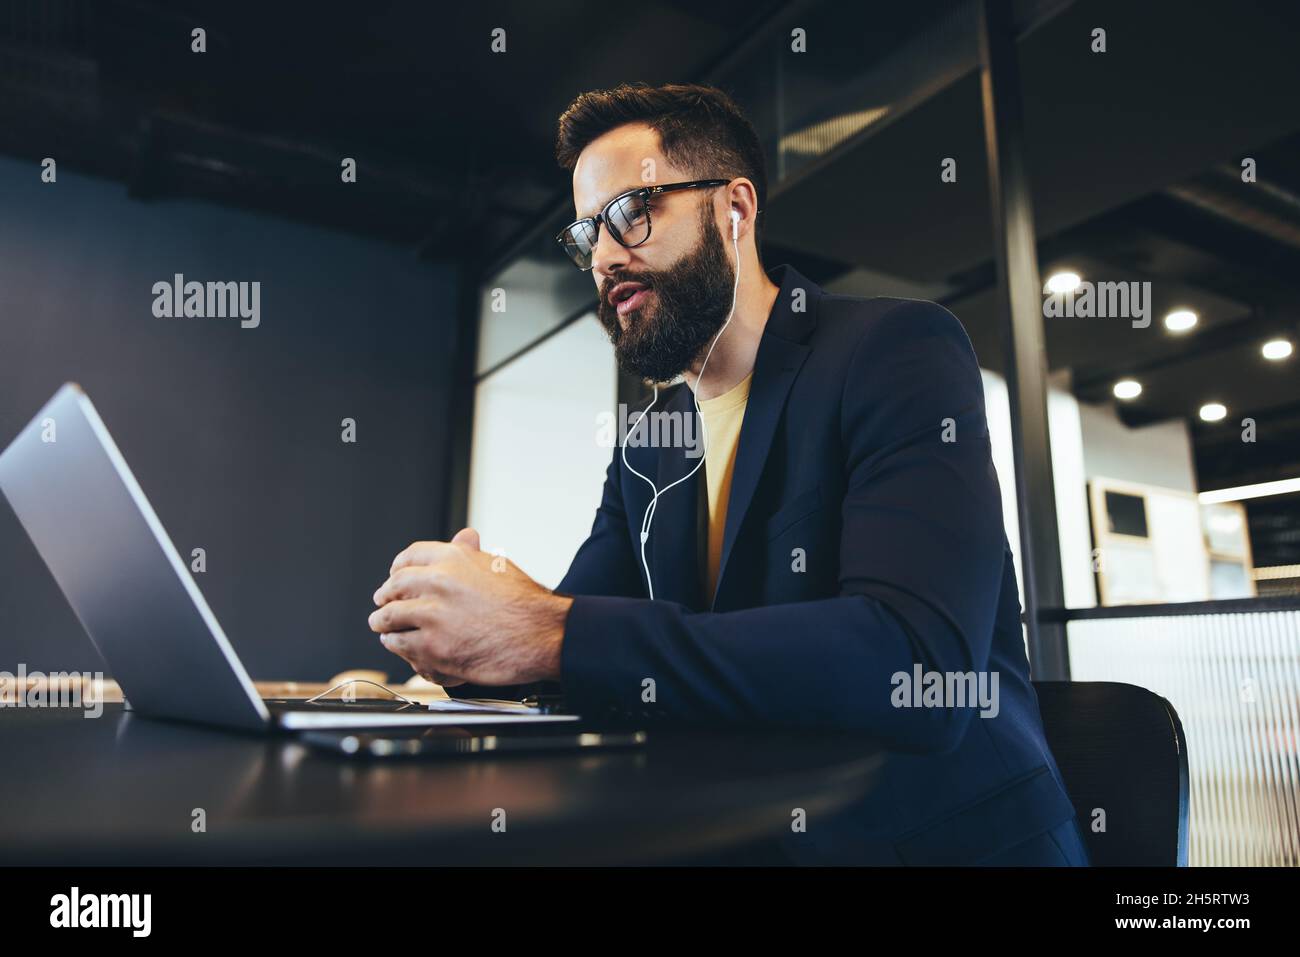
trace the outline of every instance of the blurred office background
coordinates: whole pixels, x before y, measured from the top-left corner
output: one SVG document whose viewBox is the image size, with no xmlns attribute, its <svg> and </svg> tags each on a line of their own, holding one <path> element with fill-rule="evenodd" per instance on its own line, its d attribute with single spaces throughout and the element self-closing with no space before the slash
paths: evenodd
<svg viewBox="0 0 1300 957">
<path fill-rule="evenodd" d="M 1016 324 L 1001 298 L 994 211 L 1010 201 L 990 192 L 978 1 L 681 4 L 665 0 L 623 5 L 483 3 L 448 11 L 417 2 L 377 2 L 337 15 L 255 3 L 9 2 L 0 18 L 0 438 L 5 443 L 65 379 L 86 385 L 182 552 L 206 548 L 200 585 L 256 678 L 322 678 L 349 666 L 396 668 L 364 629 L 371 596 L 395 552 L 415 538 L 444 537 L 466 522 L 543 583 L 554 586 L 588 529 L 611 451 L 599 441 L 601 417 L 644 393 L 619 373 L 594 316 L 594 285 L 558 254 L 551 237 L 572 215 L 565 176 L 551 158 L 555 117 L 578 92 L 627 80 L 710 82 L 729 90 L 752 115 L 770 162 L 765 264 L 789 262 L 834 293 L 933 298 L 963 320 L 981 361 L 1010 538 L 1023 576 L 1022 530 L 1053 544 L 1052 561 L 1037 555 L 1030 651 L 1061 644 L 1060 678 L 1133 682 L 1170 698 L 1185 723 L 1192 780 L 1192 864 L 1300 864 L 1300 125 L 1300 9 L 1288 4 L 1020 0 L 1012 5 L 1027 176 L 1041 281 L 1151 283 L 1150 322 L 1042 316 L 1051 477 L 1016 475 L 1017 454 L 1033 459 L 1005 343 Z M 0 510 L 0 667 L 102 668 L 8 507 Z M 152 317 L 150 285 L 172 277 L 263 282 L 262 326 Z M 208 53 L 190 53 L 192 27 L 207 29 Z M 340 183 L 341 158 L 357 159 L 357 183 Z M 357 420 L 358 442 L 339 441 L 341 418 Z M 58 159 L 57 184 L 41 182 L 42 158 Z M 491 52 L 493 29 L 505 29 L 506 52 Z"/>
</svg>

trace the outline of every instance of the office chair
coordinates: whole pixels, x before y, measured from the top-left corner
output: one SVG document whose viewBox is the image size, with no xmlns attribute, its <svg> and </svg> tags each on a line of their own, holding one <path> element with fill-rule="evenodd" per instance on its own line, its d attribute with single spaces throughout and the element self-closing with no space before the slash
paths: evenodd
<svg viewBox="0 0 1300 957">
<path fill-rule="evenodd" d="M 1169 701 L 1139 686 L 1113 682 L 1033 682 L 1048 742 L 1057 761 L 1094 866 L 1187 866 L 1189 806 L 1189 782 L 1186 739 L 1177 713 Z M 1105 831 L 1093 831 L 1094 809 L 1105 810 Z"/>
</svg>

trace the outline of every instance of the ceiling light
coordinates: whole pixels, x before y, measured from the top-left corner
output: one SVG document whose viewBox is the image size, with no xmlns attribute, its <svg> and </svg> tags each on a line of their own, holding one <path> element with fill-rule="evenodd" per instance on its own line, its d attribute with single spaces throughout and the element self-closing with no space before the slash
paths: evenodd
<svg viewBox="0 0 1300 957">
<path fill-rule="evenodd" d="M 1293 345 L 1289 340 L 1283 339 L 1276 339 L 1266 342 L 1262 347 L 1262 354 L 1264 358 L 1271 360 L 1280 360 L 1289 357 L 1293 351 Z"/>
<path fill-rule="evenodd" d="M 1220 403 L 1212 402 L 1204 405 L 1200 408 L 1199 413 L 1200 418 L 1207 422 L 1214 422 L 1219 421 L 1226 417 L 1227 413 L 1226 407 Z"/>
<path fill-rule="evenodd" d="M 1173 332 L 1182 332 L 1193 328 L 1198 322 L 1198 315 L 1191 310 L 1181 309 L 1169 313 L 1165 318 L 1164 323 L 1167 329 Z"/>
<path fill-rule="evenodd" d="M 1227 502 L 1239 501 L 1267 496 L 1300 492 L 1300 478 L 1287 479 L 1236 487 L 1203 492 L 1198 495 L 1199 502 L 1206 505 Z"/>
<path fill-rule="evenodd" d="M 1082 280 L 1076 272 L 1062 271 L 1051 275 L 1047 281 L 1046 287 L 1049 292 L 1055 294 L 1064 294 L 1074 292 L 1079 286 Z"/>
<path fill-rule="evenodd" d="M 1113 393 L 1116 398 L 1123 400 L 1129 400 L 1137 397 L 1142 391 L 1142 387 L 1140 383 L 1132 379 L 1124 379 L 1115 383 L 1113 387 Z"/>
</svg>

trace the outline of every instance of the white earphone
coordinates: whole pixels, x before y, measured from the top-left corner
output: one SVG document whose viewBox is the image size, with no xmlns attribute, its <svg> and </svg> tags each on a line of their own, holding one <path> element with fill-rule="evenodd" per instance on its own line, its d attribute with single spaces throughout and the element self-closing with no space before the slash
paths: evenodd
<svg viewBox="0 0 1300 957">
<path fill-rule="evenodd" d="M 689 479 L 704 464 L 707 453 L 707 429 L 700 409 L 698 395 L 705 369 L 714 348 L 734 315 L 740 274 L 740 265 L 738 245 L 738 231 L 741 214 L 733 208 L 730 212 L 731 228 L 735 258 L 735 271 L 731 309 L 726 320 L 716 335 L 707 352 L 698 377 L 693 397 L 703 442 L 703 450 L 696 465 L 685 475 L 659 490 L 650 478 L 634 469 L 626 459 L 626 441 L 622 449 L 622 459 L 624 466 L 648 484 L 652 491 L 652 498 L 643 516 L 640 538 L 640 556 L 646 576 L 649 598 L 654 599 L 653 583 L 646 555 L 646 546 L 659 497 L 675 486 Z M 629 431 L 629 435 L 634 433 L 639 425 L 658 400 L 658 385 L 656 382 L 652 401 L 641 413 Z"/>
</svg>

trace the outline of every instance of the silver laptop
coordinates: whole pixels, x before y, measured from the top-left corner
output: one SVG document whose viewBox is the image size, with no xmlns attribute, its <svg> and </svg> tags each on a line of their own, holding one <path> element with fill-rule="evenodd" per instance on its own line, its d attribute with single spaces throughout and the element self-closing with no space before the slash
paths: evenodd
<svg viewBox="0 0 1300 957">
<path fill-rule="evenodd" d="M 242 729 L 338 729 L 556 723 L 578 721 L 577 715 L 536 713 L 519 705 L 519 711 L 434 710 L 398 701 L 306 702 L 262 699 L 87 395 L 77 384 L 65 384 L 0 455 L 0 487 L 135 711 L 144 716 L 184 720 Z M 457 702 L 440 702 L 440 707 L 459 709 Z"/>
</svg>

